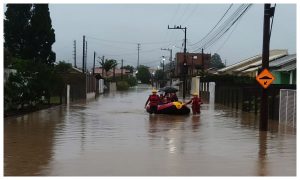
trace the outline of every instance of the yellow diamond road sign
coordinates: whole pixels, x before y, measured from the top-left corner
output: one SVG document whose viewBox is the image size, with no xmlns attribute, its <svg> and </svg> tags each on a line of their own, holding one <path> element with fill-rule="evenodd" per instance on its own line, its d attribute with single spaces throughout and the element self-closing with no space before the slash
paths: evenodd
<svg viewBox="0 0 300 180">
<path fill-rule="evenodd" d="M 256 75 L 256 79 L 262 87 L 266 89 L 275 79 L 275 77 L 267 70 L 269 69 L 264 69 L 257 77 Z"/>
</svg>

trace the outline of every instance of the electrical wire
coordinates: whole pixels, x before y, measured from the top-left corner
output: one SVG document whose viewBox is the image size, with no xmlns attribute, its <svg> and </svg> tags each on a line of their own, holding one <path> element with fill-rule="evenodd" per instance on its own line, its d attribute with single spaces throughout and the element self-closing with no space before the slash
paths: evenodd
<svg viewBox="0 0 300 180">
<path fill-rule="evenodd" d="M 207 48 L 211 46 L 223 36 L 245 13 L 249 8 L 252 4 L 248 4 L 250 5 L 244 5 L 239 7 L 237 11 L 227 20 L 224 23 L 215 33 L 203 43 L 200 47 L 193 51 L 194 52 L 195 52 L 201 49 Z"/>
<path fill-rule="evenodd" d="M 199 41 L 193 44 L 190 45 L 193 46 L 199 43 L 209 35 L 217 26 L 222 20 L 231 8 L 233 5 L 232 3 L 227 10 L 225 12 L 221 18 L 211 30 Z"/>
<path fill-rule="evenodd" d="M 204 41 L 201 45 L 201 47 L 196 50 L 196 51 L 203 48 L 203 45 L 206 44 L 211 41 L 219 34 L 230 25 L 230 21 L 231 23 L 242 11 L 246 6 L 247 5 L 241 4 L 243 5 L 239 6 L 237 10 L 222 24 L 216 31 L 211 34 L 211 36 L 210 36 L 204 40 Z"/>
<path fill-rule="evenodd" d="M 221 34 L 216 38 L 212 41 L 205 44 L 201 49 L 203 48 L 207 48 L 211 46 L 217 41 L 227 32 L 228 32 L 229 29 L 242 17 L 251 5 L 249 5 L 238 17 L 238 18 L 233 21 L 227 29 L 222 32 L 222 34 Z"/>
</svg>

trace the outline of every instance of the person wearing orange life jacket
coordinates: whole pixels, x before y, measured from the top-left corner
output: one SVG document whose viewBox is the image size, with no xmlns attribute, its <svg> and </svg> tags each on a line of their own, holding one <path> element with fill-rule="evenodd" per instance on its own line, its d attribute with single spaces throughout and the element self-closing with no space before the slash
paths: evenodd
<svg viewBox="0 0 300 180">
<path fill-rule="evenodd" d="M 149 96 L 145 104 L 145 109 L 147 105 L 149 102 L 150 110 L 150 114 L 158 112 L 157 111 L 158 105 L 160 101 L 160 99 L 158 95 L 157 94 L 157 90 L 153 89 L 152 91 L 152 95 L 149 95 Z"/>
<path fill-rule="evenodd" d="M 201 98 L 199 96 L 198 98 L 198 93 L 193 93 L 192 96 L 193 94 L 193 98 L 189 101 L 186 103 L 184 104 L 188 104 L 192 103 L 192 110 L 194 115 L 196 114 L 200 114 L 200 104 L 202 104 Z"/>
</svg>

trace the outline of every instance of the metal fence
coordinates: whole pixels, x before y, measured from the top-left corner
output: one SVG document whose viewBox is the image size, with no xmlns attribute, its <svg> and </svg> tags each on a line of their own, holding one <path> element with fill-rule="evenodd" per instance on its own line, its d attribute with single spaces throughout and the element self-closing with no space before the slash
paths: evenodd
<svg viewBox="0 0 300 180">
<path fill-rule="evenodd" d="M 287 125 L 287 126 L 296 127 L 296 90 L 286 89 L 281 89 L 280 92 L 279 112 L 279 123 Z"/>
</svg>

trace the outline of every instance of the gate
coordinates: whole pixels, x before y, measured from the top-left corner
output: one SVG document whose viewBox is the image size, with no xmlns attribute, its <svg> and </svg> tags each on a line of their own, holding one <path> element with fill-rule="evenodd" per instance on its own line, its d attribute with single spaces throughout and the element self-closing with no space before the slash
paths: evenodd
<svg viewBox="0 0 300 180">
<path fill-rule="evenodd" d="M 280 92 L 279 112 L 279 122 L 280 124 L 284 124 L 292 127 L 296 127 L 296 90 L 286 89 L 281 89 Z"/>
</svg>

